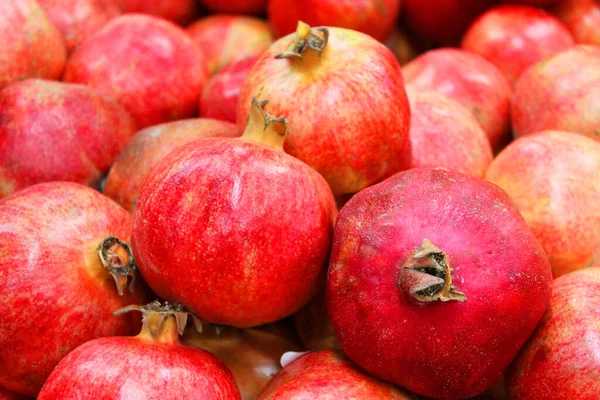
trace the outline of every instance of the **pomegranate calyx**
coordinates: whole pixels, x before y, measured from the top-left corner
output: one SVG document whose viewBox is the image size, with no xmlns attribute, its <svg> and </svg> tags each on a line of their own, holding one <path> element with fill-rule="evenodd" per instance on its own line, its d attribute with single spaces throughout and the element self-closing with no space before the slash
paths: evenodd
<svg viewBox="0 0 600 400">
<path fill-rule="evenodd" d="M 427 303 L 439 300 L 443 302 L 450 301 L 464 301 L 467 299 L 465 294 L 456 290 L 452 282 L 452 269 L 448 262 L 447 255 L 429 240 L 424 238 L 421 247 L 415 249 L 409 256 L 402 267 L 400 275 L 399 284 L 400 288 L 407 294 L 419 302 Z"/>
<path fill-rule="evenodd" d="M 264 108 L 268 103 L 268 99 L 259 100 L 254 96 L 251 102 L 251 109 L 247 125 L 241 138 L 246 141 L 267 146 L 277 150 L 283 151 L 283 146 L 287 133 L 288 123 L 284 116 L 275 117 L 265 112 Z"/>
<path fill-rule="evenodd" d="M 131 247 L 126 243 L 113 236 L 109 236 L 100 243 L 97 250 L 100 261 L 104 268 L 106 268 L 115 281 L 117 290 L 120 296 L 122 296 L 127 285 L 128 279 L 130 277 L 129 291 L 133 293 L 135 288 L 135 281 L 137 268 Z M 121 249 L 121 253 L 125 252 L 127 258 L 126 263 L 115 249 Z"/>
<path fill-rule="evenodd" d="M 312 28 L 307 24 L 301 21 L 299 21 L 297 26 L 296 37 L 291 41 L 283 52 L 275 56 L 276 59 L 288 58 L 293 57 L 302 59 L 303 53 L 309 48 L 314 50 L 320 54 L 325 48 L 328 42 L 329 35 L 329 31 L 327 27 L 318 27 Z"/>
</svg>

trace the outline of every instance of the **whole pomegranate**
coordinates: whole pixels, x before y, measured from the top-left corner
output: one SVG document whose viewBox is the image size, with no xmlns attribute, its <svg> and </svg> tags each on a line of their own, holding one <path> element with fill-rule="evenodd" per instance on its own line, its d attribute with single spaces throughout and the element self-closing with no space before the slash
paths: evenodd
<svg viewBox="0 0 600 400">
<path fill-rule="evenodd" d="M 0 1 L 0 52 L 1 56 L 0 69 L 0 89 L 21 79 L 31 77 L 35 78 L 56 79 L 60 78 L 66 61 L 66 50 L 64 40 L 60 32 L 35 0 L 17 0 L 9 1 Z"/>
<path fill-rule="evenodd" d="M 199 8 L 196 0 L 154 0 L 150 1 L 146 0 L 114 0 L 124 13 L 141 13 L 156 16 L 183 25 L 190 23 L 199 15 Z"/>
<path fill-rule="evenodd" d="M 201 3 L 210 10 L 216 13 L 226 13 L 249 14 L 263 14 L 266 9 L 268 0 L 229 0 L 225 1 L 221 0 L 200 0 Z"/>
<path fill-rule="evenodd" d="M 297 33 L 280 39 L 257 61 L 241 89 L 238 111 L 238 126 L 241 131 L 248 121 L 250 99 L 259 94 L 271 100 L 273 113 L 286 115 L 290 122 L 290 132 L 285 144 L 285 150 L 314 168 L 325 178 L 336 195 L 354 193 L 400 170 L 408 168 L 410 163 L 410 142 L 408 138 L 410 111 L 400 68 L 393 54 L 382 44 L 359 32 L 338 28 L 312 28 L 299 22 Z"/>
<path fill-rule="evenodd" d="M 341 210 L 336 226 L 327 282 L 327 308 L 343 350 L 357 364 L 374 375 L 422 395 L 439 399 L 455 399 L 475 396 L 490 387 L 500 376 L 533 331 L 548 305 L 552 278 L 550 266 L 542 248 L 510 199 L 500 188 L 487 182 L 445 169 L 415 168 L 395 175 L 380 183 L 356 194 Z"/>
<path fill-rule="evenodd" d="M 96 185 L 109 168 L 127 141 L 137 131 L 133 120 L 120 104 L 86 86 L 35 79 L 28 79 L 10 85 L 0 91 L 0 176 L 0 197 L 7 196 L 20 189 L 37 183 L 51 181 L 72 181 L 92 186 Z"/>
<path fill-rule="evenodd" d="M 87 342 L 70 353 L 61 361 L 45 383 L 37 399 L 42 400 L 69 399 L 79 398 L 107 400 L 121 398 L 130 398 L 150 400 L 172 400 L 187 399 L 210 400 L 230 400 L 241 399 L 236 383 L 231 373 L 220 359 L 205 351 L 182 345 L 178 338 L 178 334 L 182 334 L 187 321 L 187 313 L 177 304 L 162 304 L 157 301 L 144 306 L 130 306 L 116 312 L 118 314 L 137 309 L 143 313 L 143 326 L 141 332 L 136 337 L 119 337 L 101 338 Z"/>
<path fill-rule="evenodd" d="M 600 109 L 597 104 L 600 90 L 600 46 L 578 45 L 533 66 L 524 73 L 517 83 L 512 104 L 512 121 L 514 133 L 517 137 L 546 130 L 559 130 L 575 132 L 600 140 Z"/>
<path fill-rule="evenodd" d="M 269 21 L 275 33 L 279 37 L 292 33 L 296 30 L 299 20 L 314 26 L 332 26 L 360 31 L 367 34 L 380 41 L 387 39 L 392 32 L 401 8 L 402 0 L 306 0 L 301 2 L 294 0 L 268 0 L 268 13 Z"/>
<path fill-rule="evenodd" d="M 557 16 L 567 27 L 572 33 L 577 43 L 583 43 L 600 45 L 600 3 L 596 0 L 562 0 L 553 11 Z"/>
<path fill-rule="evenodd" d="M 598 313 L 600 306 L 600 267 L 593 267 L 566 275 L 554 280 L 552 295 L 549 308 L 541 322 L 508 371 L 507 379 L 510 398 L 515 400 L 530 399 L 560 400 L 565 399 L 596 400 L 600 391 L 600 382 L 598 375 L 600 368 L 600 361 L 598 357 L 598 338 L 600 334 L 600 317 Z"/>
<path fill-rule="evenodd" d="M 63 81 L 87 84 L 101 93 L 115 98 L 132 114 L 139 128 L 193 116 L 197 113 L 200 90 L 208 78 L 202 53 L 182 29 L 167 21 L 154 17 L 137 14 L 125 14 L 111 21 L 91 38 L 78 47 L 73 53 L 67 64 L 63 77 Z"/>
<path fill-rule="evenodd" d="M 75 183 L 54 182 L 34 185 L 0 201 L 0 305 L 0 385 L 14 392 L 35 396 L 56 364 L 70 351 L 81 344 L 98 337 L 133 334 L 140 321 L 132 316 L 113 317 L 112 311 L 131 303 L 143 301 L 143 292 L 135 288 L 135 265 L 129 246 L 124 242 L 130 238 L 130 216 L 124 209 L 93 189 Z"/>
<path fill-rule="evenodd" d="M 284 153 L 283 148 L 287 127 L 285 119 L 265 114 L 263 108 L 266 103 L 252 99 L 252 115 L 241 139 L 205 138 L 176 149 L 152 169 L 141 192 L 134 213 L 132 243 L 141 273 L 152 289 L 164 299 L 183 303 L 203 320 L 214 323 L 242 327 L 251 327 L 281 319 L 298 310 L 316 294 L 323 275 L 329 250 L 336 210 L 334 198 L 324 179 L 315 171 L 300 161 Z"/>
<path fill-rule="evenodd" d="M 130 139 L 117 158 L 111 168 L 104 187 L 104 193 L 128 210 L 132 212 L 137 202 L 139 193 L 151 169 L 163 158 L 175 149 L 203 137 L 239 137 L 236 125 L 227 122 L 202 118 L 170 122 L 157 125 L 141 130 Z"/>
</svg>

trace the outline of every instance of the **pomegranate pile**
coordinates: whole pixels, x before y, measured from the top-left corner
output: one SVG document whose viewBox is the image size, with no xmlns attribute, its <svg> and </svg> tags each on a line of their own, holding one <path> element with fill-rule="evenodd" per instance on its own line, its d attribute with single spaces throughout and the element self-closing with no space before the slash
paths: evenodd
<svg viewBox="0 0 600 400">
<path fill-rule="evenodd" d="M 300 400 L 363 399 L 600 400 L 600 1 L 585 0 L 1 0 L 0 11 L 0 400 Z"/>
</svg>

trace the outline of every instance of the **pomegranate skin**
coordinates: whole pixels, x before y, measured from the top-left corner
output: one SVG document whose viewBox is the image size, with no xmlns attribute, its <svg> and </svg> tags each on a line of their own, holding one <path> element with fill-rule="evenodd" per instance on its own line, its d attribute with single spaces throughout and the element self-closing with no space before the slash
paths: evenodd
<svg viewBox="0 0 600 400">
<path fill-rule="evenodd" d="M 463 37 L 461 47 L 465 50 L 475 53 L 483 57 L 496 66 L 513 86 L 521 74 L 530 66 L 555 54 L 568 49 L 574 45 L 574 40 L 568 29 L 556 18 L 544 10 L 528 6 L 512 5 L 502 5 L 487 11 L 474 22 Z"/>
<path fill-rule="evenodd" d="M 426 52 L 403 67 L 402 72 L 408 86 L 420 91 L 432 90 L 456 100 L 472 112 L 487 135 L 494 152 L 498 152 L 510 139 L 510 105 L 512 93 L 510 85 L 504 76 L 495 66 L 478 55 L 459 49 L 444 48 Z"/>
<path fill-rule="evenodd" d="M 573 35 L 577 43 L 600 45 L 600 4 L 595 0 L 562 0 L 553 11 L 557 16 L 567 27 Z"/>
<path fill-rule="evenodd" d="M 518 137 L 546 130 L 558 130 L 576 132 L 600 140 L 600 109 L 598 105 L 598 98 L 600 94 L 600 69 L 596 67 L 600 64 L 600 47 L 589 45 L 578 45 L 533 66 L 524 73 L 517 83 L 512 104 L 512 122 L 514 134 Z"/>
<path fill-rule="evenodd" d="M 87 84 L 105 95 L 114 97 L 126 108 L 133 117 L 139 128 L 194 116 L 197 111 L 200 91 L 208 78 L 203 54 L 181 28 L 167 21 L 154 17 L 138 14 L 125 14 L 113 20 L 74 51 L 66 66 L 63 81 Z"/>
<path fill-rule="evenodd" d="M 268 0 L 268 13 L 269 21 L 276 35 L 280 37 L 295 32 L 298 21 L 302 21 L 312 26 L 332 26 L 349 29 L 365 33 L 380 41 L 387 39 L 393 31 L 395 23 L 400 12 L 402 0 L 306 0 L 301 2 L 294 0 Z"/>
<path fill-rule="evenodd" d="M 219 0 L 200 0 L 203 5 L 210 10 L 216 13 L 224 13 L 247 14 L 263 14 L 266 9 L 268 0 L 229 0 L 225 1 Z"/>
<path fill-rule="evenodd" d="M 133 334 L 139 327 L 139 318 L 131 315 L 116 317 L 111 313 L 127 304 L 144 302 L 144 297 L 137 288 L 133 294 L 126 289 L 123 296 L 118 295 L 114 280 L 99 262 L 96 248 L 103 238 L 113 235 L 127 242 L 130 232 L 130 216 L 125 210 L 95 190 L 75 183 L 63 182 L 39 183 L 0 201 L 0 248 L 4 254 L 0 262 L 0 311 L 3 316 L 0 322 L 0 385 L 16 393 L 35 396 L 52 370 L 67 353 L 81 344 L 98 337 Z"/>
<path fill-rule="evenodd" d="M 66 63 L 66 50 L 64 40 L 58 30 L 35 0 L 20 0 L 16 1 L 0 1 L 0 90 L 14 82 L 27 77 L 50 79 L 59 79 Z"/>
<path fill-rule="evenodd" d="M 333 398 L 342 400 L 349 399 L 386 399 L 409 400 L 414 397 L 400 389 L 379 380 L 363 372 L 340 352 L 325 350 L 310 353 L 303 355 L 289 364 L 273 378 L 260 394 L 257 400 L 273 400 L 316 399 Z"/>
<path fill-rule="evenodd" d="M 502 0 L 503 2 L 512 3 L 521 3 L 539 7 L 551 5 L 552 5 L 564 0 Z"/>
<path fill-rule="evenodd" d="M 301 58 L 275 59 L 297 36 L 291 35 L 281 38 L 270 47 L 255 64 L 242 88 L 238 105 L 238 128 L 242 130 L 248 119 L 250 99 L 258 94 L 272 101 L 271 110 L 275 115 L 285 115 L 289 122 L 289 134 L 284 146 L 286 152 L 303 161 L 318 171 L 326 179 L 336 196 L 353 193 L 410 166 L 410 142 L 408 135 L 410 124 L 410 109 L 404 86 L 401 70 L 395 57 L 384 45 L 359 32 L 338 28 L 329 28 L 329 41 L 321 53 L 308 48 Z"/>
<path fill-rule="evenodd" d="M 597 173 L 600 169 L 600 143 L 576 133 L 555 131 L 547 131 L 521 138 L 510 144 L 492 163 L 486 174 L 486 179 L 504 189 L 513 200 L 544 248 L 552 266 L 555 277 L 598 263 L 600 254 L 600 201 L 600 177 Z"/>
<path fill-rule="evenodd" d="M 595 400 L 600 392 L 600 381 L 598 377 L 600 366 L 598 355 L 597 339 L 600 332 L 600 319 L 597 312 L 600 307 L 600 267 L 593 267 L 566 275 L 554 280 L 552 295 L 549 308 L 535 332 L 508 370 L 508 389 L 511 399 L 535 399 L 560 400 L 564 399 Z"/>
<path fill-rule="evenodd" d="M 482 179 L 493 158 L 492 150 L 487 136 L 473 115 L 459 103 L 443 95 L 433 92 L 418 92 L 408 89 L 408 94 L 411 105 L 411 121 L 410 136 L 412 152 L 412 168 L 419 167 L 442 167 Z"/>
<path fill-rule="evenodd" d="M 139 13 L 152 15 L 183 25 L 190 23 L 199 15 L 199 9 L 195 0 L 154 0 L 150 1 L 144 0 L 115 0 L 117 4 L 124 13 Z"/>
<path fill-rule="evenodd" d="M 236 125 L 211 119 L 199 118 L 193 119 L 176 121 L 157 125 L 141 130 L 129 140 L 115 161 L 109 172 L 104 189 L 104 193 L 129 211 L 133 211 L 137 201 L 139 193 L 152 167 L 173 150 L 186 144 L 203 137 L 235 137 L 239 136 Z"/>
<path fill-rule="evenodd" d="M 244 16 L 232 15 L 214 15 L 198 20 L 187 28 L 187 33 L 202 50 L 206 57 L 208 69 L 211 75 L 234 61 L 260 55 L 269 48 L 274 39 L 273 35 L 267 23 L 261 19 Z"/>
<path fill-rule="evenodd" d="M 50 181 L 72 181 L 91 186 L 95 185 L 109 169 L 121 149 L 136 130 L 134 122 L 125 109 L 114 100 L 103 96 L 87 86 L 34 79 L 28 79 L 11 85 L 0 91 L 0 197 L 4 197 L 33 184 Z"/>
<path fill-rule="evenodd" d="M 327 282 L 327 308 L 343 350 L 357 364 L 377 377 L 395 383 L 419 394 L 438 399 L 455 399 L 475 396 L 490 387 L 501 374 L 533 331 L 548 305 L 552 278 L 550 266 L 542 248 L 508 196 L 498 186 L 445 169 L 417 168 L 400 173 L 355 195 L 341 211 L 336 226 Z M 425 238 L 440 248 L 451 268 L 451 284 L 467 298 L 463 301 L 453 300 L 459 293 L 451 292 L 450 300 L 425 302 L 412 298 L 420 293 L 406 276 L 419 251 L 428 247 Z"/>
<path fill-rule="evenodd" d="M 26 396 L 19 395 L 8 391 L 0 387 L 0 400 L 30 400 L 33 398 Z"/>
<path fill-rule="evenodd" d="M 200 113 L 202 117 L 227 121 L 233 123 L 237 123 L 237 106 L 242 85 L 259 57 L 257 56 L 232 62 L 212 76 L 204 87 L 200 99 Z"/>
</svg>

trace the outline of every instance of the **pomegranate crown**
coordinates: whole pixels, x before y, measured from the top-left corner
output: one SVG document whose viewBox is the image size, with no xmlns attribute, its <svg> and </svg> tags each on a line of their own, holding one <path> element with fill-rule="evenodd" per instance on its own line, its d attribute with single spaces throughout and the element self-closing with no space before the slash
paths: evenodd
<svg viewBox="0 0 600 400">
<path fill-rule="evenodd" d="M 313 49 L 319 54 L 326 48 L 329 38 L 329 31 L 327 27 L 318 27 L 312 28 L 307 24 L 301 21 L 299 21 L 297 26 L 296 35 L 283 52 L 276 55 L 276 59 L 288 58 L 293 57 L 302 59 L 303 53 L 308 49 Z"/>
</svg>

